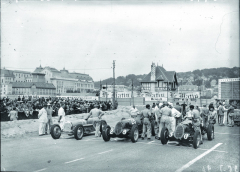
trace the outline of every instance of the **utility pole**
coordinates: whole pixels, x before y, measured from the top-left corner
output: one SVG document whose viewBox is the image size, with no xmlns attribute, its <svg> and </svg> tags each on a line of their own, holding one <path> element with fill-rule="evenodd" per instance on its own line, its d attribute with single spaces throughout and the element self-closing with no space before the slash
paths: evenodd
<svg viewBox="0 0 240 172">
<path fill-rule="evenodd" d="M 199 88 L 200 94 L 200 107 L 202 107 L 201 96 L 201 86 L 200 81 L 199 79 L 200 90 Z"/>
<path fill-rule="evenodd" d="M 100 96 L 102 88 L 101 79 L 100 81 L 100 85 L 99 98 L 99 102 L 100 100 Z"/>
<path fill-rule="evenodd" d="M 107 82 L 106 84 L 106 102 L 107 100 L 108 95 L 107 90 Z"/>
<path fill-rule="evenodd" d="M 168 101 L 168 87 L 169 83 L 167 81 L 167 103 Z"/>
<path fill-rule="evenodd" d="M 133 88 L 133 78 L 132 81 L 132 93 L 133 105 L 134 107 L 134 101 Z"/>
<path fill-rule="evenodd" d="M 115 108 L 115 60 L 113 60 L 113 108 Z"/>
</svg>

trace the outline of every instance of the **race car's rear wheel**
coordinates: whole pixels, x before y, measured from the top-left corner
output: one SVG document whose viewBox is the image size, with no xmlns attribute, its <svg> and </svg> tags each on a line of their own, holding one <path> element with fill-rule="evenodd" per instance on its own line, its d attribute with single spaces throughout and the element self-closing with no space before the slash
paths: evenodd
<svg viewBox="0 0 240 172">
<path fill-rule="evenodd" d="M 106 128 L 105 126 L 102 132 L 102 136 L 104 141 L 106 142 L 110 140 L 110 126 L 107 126 Z"/>
<path fill-rule="evenodd" d="M 61 129 L 59 125 L 55 124 L 51 126 L 51 135 L 53 139 L 59 139 L 61 135 Z"/>
<path fill-rule="evenodd" d="M 209 123 L 207 130 L 207 136 L 208 140 L 210 140 L 214 139 L 214 125 L 210 124 Z"/>
<path fill-rule="evenodd" d="M 193 137 L 193 146 L 196 150 L 199 146 L 201 141 L 200 131 L 198 130 L 196 130 Z"/>
<path fill-rule="evenodd" d="M 82 125 L 80 124 L 79 124 L 75 127 L 74 132 L 74 136 L 76 140 L 81 140 L 83 136 L 84 132 L 84 129 Z"/>
<path fill-rule="evenodd" d="M 130 136 L 131 140 L 133 143 L 137 142 L 138 138 L 139 138 L 139 134 L 138 127 L 137 125 L 133 125 L 130 132 Z"/>
<path fill-rule="evenodd" d="M 167 144 L 169 137 L 169 132 L 167 128 L 165 127 L 163 127 L 161 131 L 161 137 L 160 135 L 161 141 L 161 143 L 164 144 L 162 145 Z"/>
</svg>

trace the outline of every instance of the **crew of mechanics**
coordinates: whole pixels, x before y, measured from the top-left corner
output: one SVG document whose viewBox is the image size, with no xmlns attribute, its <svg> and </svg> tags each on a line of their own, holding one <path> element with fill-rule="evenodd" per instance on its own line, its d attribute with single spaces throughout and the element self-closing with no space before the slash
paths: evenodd
<svg viewBox="0 0 240 172">
<path fill-rule="evenodd" d="M 194 106 L 190 104 L 185 104 L 185 101 L 181 106 L 178 101 L 175 106 L 171 103 L 164 101 L 163 104 L 159 103 L 153 104 L 151 111 L 150 109 L 150 105 L 146 105 L 146 109 L 142 110 L 140 114 L 143 124 L 142 140 L 143 138 L 144 140 L 146 133 L 149 140 L 151 138 L 151 134 L 152 128 L 150 127 L 156 127 L 155 131 L 156 135 L 155 138 L 159 140 L 161 139 L 161 131 L 163 127 L 167 127 L 169 131 L 169 136 L 173 136 L 176 127 L 179 123 L 184 122 L 186 123 L 190 121 L 193 125 L 195 130 L 199 130 L 201 139 L 199 144 L 202 144 L 202 134 L 200 128 L 201 123 L 203 127 L 207 127 L 210 123 L 215 124 L 216 122 L 217 115 L 220 115 L 220 126 L 224 125 L 223 117 L 226 110 L 222 105 L 222 103 L 219 103 L 218 114 L 215 109 L 212 101 L 209 106 L 203 105 L 203 108 L 200 109 L 198 105 Z M 229 116 L 228 114 L 229 125 L 232 126 L 233 124 L 232 116 L 233 112 L 231 105 L 228 109 Z M 154 126 L 151 125 L 150 117 L 152 117 L 152 114 L 155 118 Z M 134 105 L 133 108 L 129 111 L 134 112 L 138 112 L 137 108 Z"/>
</svg>

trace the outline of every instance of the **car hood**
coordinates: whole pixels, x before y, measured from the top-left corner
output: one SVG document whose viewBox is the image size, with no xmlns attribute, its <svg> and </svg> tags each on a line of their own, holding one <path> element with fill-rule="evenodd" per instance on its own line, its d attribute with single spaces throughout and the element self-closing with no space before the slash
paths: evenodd
<svg viewBox="0 0 240 172">
<path fill-rule="evenodd" d="M 71 122 L 73 126 L 75 126 L 79 124 L 85 125 L 86 123 L 87 125 L 87 121 L 83 119 L 81 119 Z"/>
</svg>

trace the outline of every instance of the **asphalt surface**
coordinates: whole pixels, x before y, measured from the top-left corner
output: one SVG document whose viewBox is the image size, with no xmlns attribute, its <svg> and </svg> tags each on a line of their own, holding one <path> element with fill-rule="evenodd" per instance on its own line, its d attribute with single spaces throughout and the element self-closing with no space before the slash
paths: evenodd
<svg viewBox="0 0 240 172">
<path fill-rule="evenodd" d="M 207 141 L 206 134 L 204 137 L 203 144 L 197 149 L 186 146 L 176 146 L 174 142 L 171 142 L 167 145 L 163 145 L 152 137 L 152 141 L 142 140 L 139 139 L 137 143 L 133 143 L 129 140 L 124 139 L 122 140 L 112 138 L 109 142 L 104 142 L 102 138 L 97 138 L 93 135 L 84 136 L 82 140 L 76 140 L 72 137 L 63 134 L 60 139 L 56 140 L 52 139 L 50 135 L 41 136 L 35 135 L 27 137 L 21 138 L 1 139 L 1 171 L 42 171 L 46 172 L 63 171 L 159 171 L 163 172 L 198 171 L 210 171 L 214 172 L 221 171 L 226 171 L 239 172 L 239 163 L 240 127 L 221 127 L 215 124 L 215 139 L 211 141 Z"/>
</svg>

